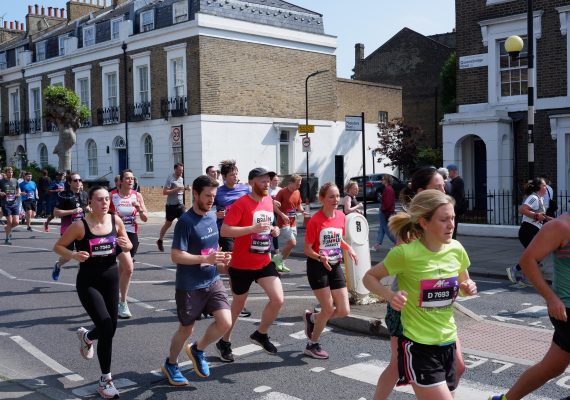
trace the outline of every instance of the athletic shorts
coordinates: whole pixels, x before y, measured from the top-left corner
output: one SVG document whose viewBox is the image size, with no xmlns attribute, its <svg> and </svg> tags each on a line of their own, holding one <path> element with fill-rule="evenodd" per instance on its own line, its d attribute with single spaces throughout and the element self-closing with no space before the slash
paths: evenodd
<svg viewBox="0 0 570 400">
<path fill-rule="evenodd" d="M 415 342 L 403 336 L 398 338 L 398 361 L 399 379 L 397 385 L 399 386 L 408 384 L 412 382 L 421 387 L 431 387 L 446 384 L 450 391 L 454 391 L 456 387 L 456 376 L 455 363 L 456 343 L 445 345 L 426 345 Z"/>
<path fill-rule="evenodd" d="M 550 317 L 551 322 L 555 329 L 553 337 L 553 342 L 565 351 L 570 353 L 570 319 L 565 322 Z M 567 315 L 570 315 L 570 308 L 566 308 Z"/>
<path fill-rule="evenodd" d="M 234 267 L 230 267 L 228 272 L 230 279 L 231 288 L 233 293 L 237 295 L 241 295 L 248 292 L 252 283 L 258 281 L 259 279 L 272 276 L 279 277 L 279 273 L 276 269 L 275 263 L 271 262 L 267 265 L 258 270 L 250 270 L 238 269 Z"/>
<path fill-rule="evenodd" d="M 185 211 L 184 204 L 170 205 L 167 204 L 165 207 L 166 215 L 166 220 L 170 222 L 174 221 L 174 219 L 176 219 L 180 218 Z"/>
<path fill-rule="evenodd" d="M 211 313 L 223 309 L 230 309 L 230 305 L 226 291 L 222 280 L 218 279 L 216 282 L 212 283 L 208 288 L 196 289 L 188 291 L 176 289 L 175 297 L 177 309 L 177 315 L 180 323 L 184 326 L 191 326 L 200 317 L 202 313 Z"/>
<path fill-rule="evenodd" d="M 130 251 L 131 256 L 134 260 L 134 258 L 137 252 L 139 245 L 138 234 L 136 233 L 131 232 L 127 232 L 127 235 L 132 244 L 133 247 Z M 122 250 L 120 246 L 117 246 L 116 250 L 116 254 L 117 256 L 122 253 Z"/>
<path fill-rule="evenodd" d="M 5 217 L 6 216 L 19 216 L 20 214 L 20 212 L 18 204 L 15 204 L 11 205 L 6 205 L 2 207 L 2 211 Z"/>
<path fill-rule="evenodd" d="M 22 206 L 24 211 L 33 211 L 35 212 L 37 210 L 36 205 L 36 201 L 33 199 L 28 199 L 30 200 L 26 200 L 22 201 Z"/>
<path fill-rule="evenodd" d="M 395 310 L 391 307 L 389 303 L 387 305 L 387 310 L 385 320 L 390 336 L 398 337 L 403 336 L 403 328 L 401 322 L 401 313 Z"/>
<path fill-rule="evenodd" d="M 333 266 L 331 271 L 328 271 L 321 262 L 307 257 L 306 271 L 309 284 L 312 290 L 322 289 L 329 286 L 331 290 L 341 289 L 346 287 L 346 282 L 345 273 L 341 263 Z"/>
<path fill-rule="evenodd" d="M 287 242 L 297 238 L 297 228 L 295 227 L 291 228 L 288 226 L 282 228 L 280 228 L 280 231 L 279 238 L 283 239 L 286 243 Z"/>
</svg>

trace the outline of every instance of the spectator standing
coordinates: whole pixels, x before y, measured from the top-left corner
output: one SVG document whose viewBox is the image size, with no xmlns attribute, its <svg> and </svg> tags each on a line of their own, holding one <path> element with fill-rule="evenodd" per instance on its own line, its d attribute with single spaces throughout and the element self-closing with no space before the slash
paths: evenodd
<svg viewBox="0 0 570 400">
<path fill-rule="evenodd" d="M 451 183 L 449 177 L 449 171 L 446 167 L 442 167 L 437 170 L 439 174 L 443 177 L 444 181 L 444 185 L 445 193 L 449 195 L 450 195 L 452 189 L 451 187 Z"/>
<path fill-rule="evenodd" d="M 184 187 L 183 173 L 184 167 L 182 163 L 176 163 L 174 166 L 174 173 L 168 177 L 163 188 L 163 195 L 167 196 L 165 209 L 166 213 L 166 219 L 160 231 L 159 238 L 156 242 L 159 251 L 164 252 L 163 239 L 166 233 L 171 226 L 174 219 L 179 219 L 185 211 L 183 194 L 185 190 L 189 189 Z"/>
<path fill-rule="evenodd" d="M 458 175 L 458 168 L 456 164 L 451 164 L 446 167 L 449 171 L 449 175 L 451 186 L 451 192 L 448 194 L 453 197 L 455 201 L 455 222 L 453 234 L 452 238 L 456 240 L 458 226 L 462 215 L 467 211 L 467 202 L 465 196 L 464 182 L 462 178 Z"/>
<path fill-rule="evenodd" d="M 42 175 L 38 182 L 38 194 L 37 215 L 43 218 L 47 217 L 48 215 L 49 189 L 51 184 L 51 180 L 46 169 L 42 169 Z"/>
<path fill-rule="evenodd" d="M 544 204 L 546 208 L 546 215 L 551 216 L 549 217 L 555 218 L 557 209 L 558 208 L 556 199 L 555 198 L 553 189 L 550 184 L 551 184 L 550 180 L 544 176 L 544 180 L 546 183 L 546 191 L 543 197 L 544 201 Z"/>
</svg>

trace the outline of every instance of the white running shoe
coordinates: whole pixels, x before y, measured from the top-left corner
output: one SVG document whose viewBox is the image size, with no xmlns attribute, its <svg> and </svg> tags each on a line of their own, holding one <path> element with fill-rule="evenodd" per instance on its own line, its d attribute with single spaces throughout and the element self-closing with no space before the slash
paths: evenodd
<svg viewBox="0 0 570 400">
<path fill-rule="evenodd" d="M 92 359 L 94 354 L 93 344 L 92 341 L 88 344 L 86 341 L 86 335 L 88 331 L 88 330 L 83 327 L 80 327 L 77 331 L 77 336 L 80 342 L 80 352 L 83 358 L 86 359 Z"/>
<path fill-rule="evenodd" d="M 116 399 L 120 398 L 118 390 L 115 387 L 112 381 L 113 380 L 109 380 L 105 382 L 99 382 L 98 388 L 98 392 L 101 396 L 102 398 L 109 399 Z"/>
<path fill-rule="evenodd" d="M 122 319 L 128 319 L 132 317 L 132 315 L 129 309 L 127 302 L 126 301 L 124 302 L 119 302 L 118 309 L 118 317 Z"/>
</svg>

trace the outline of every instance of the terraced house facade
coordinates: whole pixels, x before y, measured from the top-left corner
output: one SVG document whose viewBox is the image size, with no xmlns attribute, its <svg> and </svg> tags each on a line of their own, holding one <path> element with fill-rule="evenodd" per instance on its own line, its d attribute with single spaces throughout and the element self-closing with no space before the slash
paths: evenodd
<svg viewBox="0 0 570 400">
<path fill-rule="evenodd" d="M 58 165 L 53 150 L 58 139 L 54 125 L 43 117 L 44 102 L 41 91 L 48 85 L 63 85 L 74 90 L 91 112 L 91 118 L 79 127 L 72 158 L 73 166 L 89 181 L 112 181 L 112 177 L 127 166 L 135 171 L 143 186 L 160 186 L 176 161 L 184 161 L 187 177 L 192 178 L 204 172 L 205 167 L 228 158 L 236 159 L 243 174 L 252 167 L 262 165 L 275 169 L 281 176 L 306 171 L 298 127 L 305 122 L 305 84 L 307 76 L 316 71 L 329 70 L 308 80 L 308 103 L 310 122 L 316 126 L 310 153 L 310 172 L 322 182 L 334 179 L 340 156 L 344 178 L 363 173 L 359 134 L 344 131 L 344 115 L 366 113 L 368 144 L 376 141 L 377 111 L 387 109 L 394 116 L 401 115 L 401 87 L 338 79 L 336 75 L 336 37 L 325 34 L 322 15 L 279 0 L 113 0 L 109 6 L 102 0 L 68 1 L 66 10 L 29 8 L 25 31 L 8 26 L 0 31 L 8 38 L 0 46 L 0 109 L 6 164 L 29 162 Z"/>
</svg>

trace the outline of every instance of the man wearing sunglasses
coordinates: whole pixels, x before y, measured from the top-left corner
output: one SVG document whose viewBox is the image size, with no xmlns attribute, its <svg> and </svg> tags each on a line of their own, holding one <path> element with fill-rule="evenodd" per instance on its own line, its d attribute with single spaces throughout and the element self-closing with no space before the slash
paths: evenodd
<svg viewBox="0 0 570 400">
<path fill-rule="evenodd" d="M 57 205 L 54 210 L 54 215 L 61 219 L 61 223 L 60 234 L 62 235 L 69 226 L 74 222 L 83 218 L 86 212 L 90 211 L 88 204 L 88 193 L 82 190 L 82 179 L 78 173 L 72 172 L 66 178 L 68 190 L 58 193 Z M 51 277 L 55 280 L 59 280 L 60 268 L 70 260 L 60 257 L 54 266 Z M 74 244 L 72 243 L 69 248 L 72 252 L 74 249 Z"/>
</svg>

